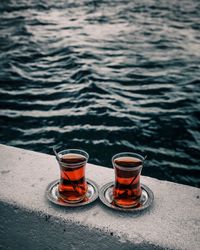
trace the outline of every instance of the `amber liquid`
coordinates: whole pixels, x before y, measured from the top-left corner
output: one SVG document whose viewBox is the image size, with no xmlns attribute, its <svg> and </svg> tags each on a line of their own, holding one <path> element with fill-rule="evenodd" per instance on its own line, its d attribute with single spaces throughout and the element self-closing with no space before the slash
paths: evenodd
<svg viewBox="0 0 200 250">
<path fill-rule="evenodd" d="M 85 178 L 85 172 L 86 158 L 83 156 L 79 154 L 73 154 L 69 153 L 62 156 L 60 161 L 64 163 L 64 167 L 61 163 L 60 166 L 60 174 L 61 172 L 60 182 L 58 188 L 59 193 L 61 198 L 66 201 L 68 202 L 75 203 L 80 201 L 83 200 L 86 194 L 87 190 L 87 184 Z"/>
<path fill-rule="evenodd" d="M 115 168 L 115 185 L 113 191 L 114 198 L 114 202 L 119 206 L 124 207 L 132 207 L 137 206 L 139 205 L 139 201 L 142 192 L 140 184 L 140 175 L 141 169 L 139 166 L 143 167 L 141 166 L 142 162 L 140 159 L 132 157 L 120 157 L 114 160 Z"/>
</svg>

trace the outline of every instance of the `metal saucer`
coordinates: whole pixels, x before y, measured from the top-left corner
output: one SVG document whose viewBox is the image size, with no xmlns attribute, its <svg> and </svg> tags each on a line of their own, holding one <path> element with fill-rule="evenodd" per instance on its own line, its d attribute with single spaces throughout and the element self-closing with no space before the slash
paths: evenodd
<svg viewBox="0 0 200 250">
<path fill-rule="evenodd" d="M 106 184 L 100 189 L 100 192 L 99 197 L 103 204 L 104 204 L 108 207 L 115 210 L 127 212 L 132 212 L 141 211 L 149 207 L 152 203 L 154 199 L 154 197 L 153 193 L 150 188 L 143 184 L 141 184 L 142 192 L 142 193 L 139 204 L 135 207 L 126 208 L 120 207 L 116 205 L 113 199 L 113 190 L 114 182 L 110 182 Z"/>
<path fill-rule="evenodd" d="M 96 183 L 89 179 L 86 179 L 86 181 L 88 185 L 88 189 L 86 195 L 86 197 L 81 201 L 77 203 L 69 203 L 63 200 L 59 195 L 58 190 L 59 180 L 56 180 L 51 183 L 47 186 L 46 192 L 46 196 L 48 200 L 55 204 L 66 207 L 77 207 L 86 205 L 91 203 L 95 201 L 98 197 L 98 187 Z"/>
</svg>

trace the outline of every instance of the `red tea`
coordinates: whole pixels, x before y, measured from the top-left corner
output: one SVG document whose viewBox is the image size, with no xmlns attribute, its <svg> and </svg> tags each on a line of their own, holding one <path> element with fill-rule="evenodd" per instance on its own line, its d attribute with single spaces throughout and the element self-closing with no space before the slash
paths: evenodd
<svg viewBox="0 0 200 250">
<path fill-rule="evenodd" d="M 60 159 L 60 167 L 61 173 L 60 182 L 58 188 L 59 193 L 62 198 L 68 202 L 74 203 L 83 200 L 87 191 L 87 184 L 85 178 L 85 168 L 87 160 L 83 155 L 71 153 L 70 153 L 63 155 Z"/>
<path fill-rule="evenodd" d="M 128 156 L 123 156 L 125 157 L 120 157 L 115 159 L 114 161 L 115 169 L 115 184 L 113 192 L 114 198 L 115 203 L 120 206 L 125 207 L 130 207 L 137 206 L 142 192 L 140 184 L 140 176 L 142 165 L 142 160 L 141 160 L 137 158 Z"/>
</svg>

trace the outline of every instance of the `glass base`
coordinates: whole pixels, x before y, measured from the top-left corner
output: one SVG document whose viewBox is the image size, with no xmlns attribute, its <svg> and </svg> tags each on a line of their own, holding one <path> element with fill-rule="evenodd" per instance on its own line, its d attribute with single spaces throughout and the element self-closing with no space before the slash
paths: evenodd
<svg viewBox="0 0 200 250">
<path fill-rule="evenodd" d="M 140 200 L 137 200 L 139 201 L 133 204 L 127 205 L 126 205 L 118 203 L 114 198 L 113 201 L 114 202 L 116 206 L 124 208 L 132 208 L 136 207 L 140 205 Z"/>
<path fill-rule="evenodd" d="M 60 194 L 58 190 L 57 189 L 58 195 L 60 198 L 61 199 L 65 202 L 72 204 L 78 203 L 84 200 L 86 196 L 86 194 L 78 199 L 74 200 L 70 200 L 68 199 L 64 196 Z"/>
</svg>

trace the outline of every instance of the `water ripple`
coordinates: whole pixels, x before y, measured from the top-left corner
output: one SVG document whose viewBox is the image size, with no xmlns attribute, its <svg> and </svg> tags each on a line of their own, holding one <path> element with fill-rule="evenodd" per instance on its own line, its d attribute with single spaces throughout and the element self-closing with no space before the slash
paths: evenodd
<svg viewBox="0 0 200 250">
<path fill-rule="evenodd" d="M 78 1 L 29 1 L 21 0 L 19 1 L 2 1 L 0 8 L 0 128 L 1 143 L 12 145 L 43 152 L 52 153 L 51 147 L 56 144 L 62 147 L 76 148 L 83 148 L 91 155 L 90 162 L 111 167 L 111 160 L 112 155 L 121 151 L 135 151 L 149 157 L 142 174 L 196 186 L 200 186 L 199 171 L 200 149 L 200 88 L 200 44 L 199 27 L 200 5 L 198 1 L 167 1 L 162 0 L 142 1 L 119 0 L 113 1 L 94 1 L 90 0 Z"/>
</svg>

